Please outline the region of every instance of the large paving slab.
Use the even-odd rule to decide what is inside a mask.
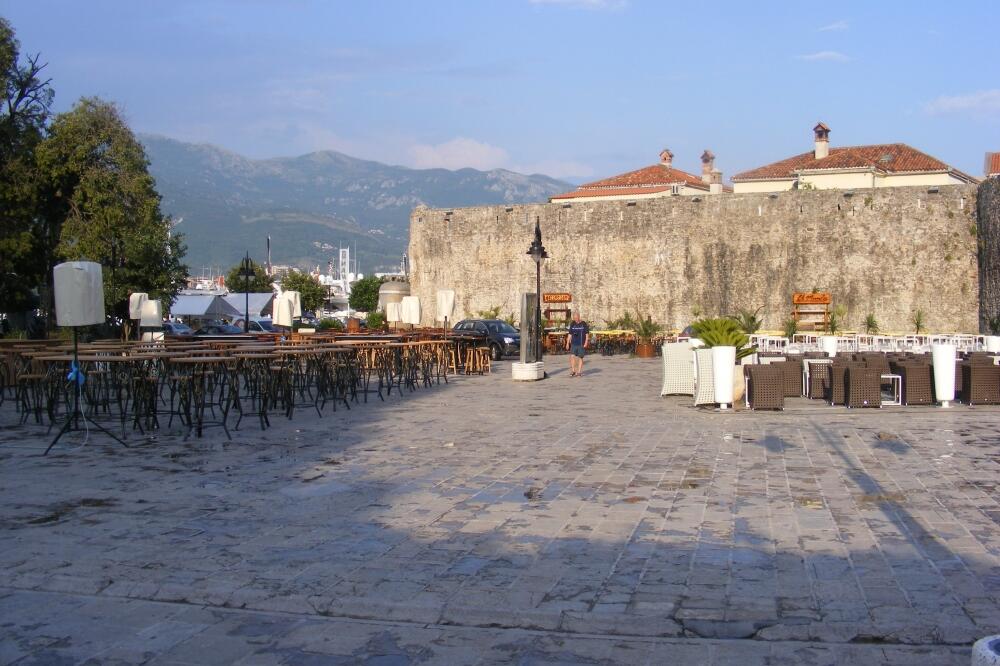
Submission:
[[[304,411],[263,433],[246,423],[229,443],[219,431],[189,442],[169,428],[127,450],[94,433],[74,435],[44,458],[45,429],[18,423],[9,402],[0,409],[0,664],[59,655],[69,663],[109,655],[129,664],[142,655],[159,663],[308,663],[316,655],[336,655],[347,663],[394,654],[382,662],[665,663],[656,654],[684,663],[939,663],[968,663],[968,647],[977,637],[1000,632],[1000,508],[997,503],[1000,408],[843,410],[801,400],[780,413],[696,409],[686,397],[660,398],[658,362],[616,358],[589,358],[587,376],[572,379],[556,357],[551,379],[535,384],[512,384],[505,363],[490,377],[471,376],[317,417]],[[328,636],[355,635],[365,643],[333,640]]]

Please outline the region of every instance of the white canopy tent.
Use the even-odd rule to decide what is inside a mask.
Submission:
[[[222,296],[207,294],[179,295],[171,306],[170,310],[172,315],[188,317],[195,319],[214,319],[229,318],[240,315],[241,311],[229,304]]]
[[[251,319],[260,318],[272,315],[272,307],[275,297],[273,293],[250,293],[240,292],[238,293],[231,293],[223,297],[227,303],[236,308],[241,316],[245,314],[248,300],[249,302],[249,315]]]

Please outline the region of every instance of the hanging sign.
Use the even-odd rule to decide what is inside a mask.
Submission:
[[[555,293],[552,292],[548,293],[543,293],[543,303],[568,303],[572,302],[572,297],[570,293]]]

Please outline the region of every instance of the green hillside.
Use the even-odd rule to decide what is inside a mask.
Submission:
[[[236,263],[248,249],[255,259],[264,260],[266,236],[272,236],[272,261],[307,268],[324,266],[340,246],[354,247],[363,272],[396,268],[408,242],[409,212],[416,206],[448,207],[545,201],[550,195],[572,189],[571,184],[540,175],[527,176],[500,169],[491,171],[430,169],[420,170],[357,159],[331,150],[297,157],[253,160],[212,145],[186,143],[158,136],[141,135],[163,200],[163,209],[177,220],[176,230],[185,235],[188,251],[186,261],[195,275],[205,266],[227,267]]]

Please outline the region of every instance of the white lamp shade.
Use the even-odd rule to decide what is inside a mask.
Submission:
[[[293,312],[293,302],[283,296],[274,301],[273,310],[273,321],[275,325],[289,328],[292,326]]]
[[[455,299],[455,291],[448,289],[446,290],[438,290],[436,294],[436,321],[442,321],[452,318],[454,309]]]
[[[419,298],[415,296],[404,296],[400,305],[401,305],[401,320],[405,323],[415,325],[420,324],[421,315]]]
[[[129,300],[129,318],[133,320],[137,319],[141,319],[143,303],[148,300],[148,293],[137,292],[130,294]]]
[[[153,300],[146,300],[142,303],[139,321],[140,327],[158,327],[162,326],[162,305],[160,300],[155,299]]]
[[[955,399],[955,380],[956,346],[951,344],[932,344],[932,363],[934,378],[934,385],[935,399],[945,405]]]
[[[734,378],[736,355],[736,348],[732,346],[717,346],[711,348],[712,354],[712,366],[715,402],[721,404],[732,404],[734,399]]]
[[[386,316],[386,321],[390,323],[394,323],[402,321],[401,308],[401,303],[392,302],[386,304],[385,308]]]
[[[105,323],[105,315],[102,270],[101,265],[94,262],[79,261],[58,264],[53,268],[55,305],[57,324],[61,326],[81,326]]]

